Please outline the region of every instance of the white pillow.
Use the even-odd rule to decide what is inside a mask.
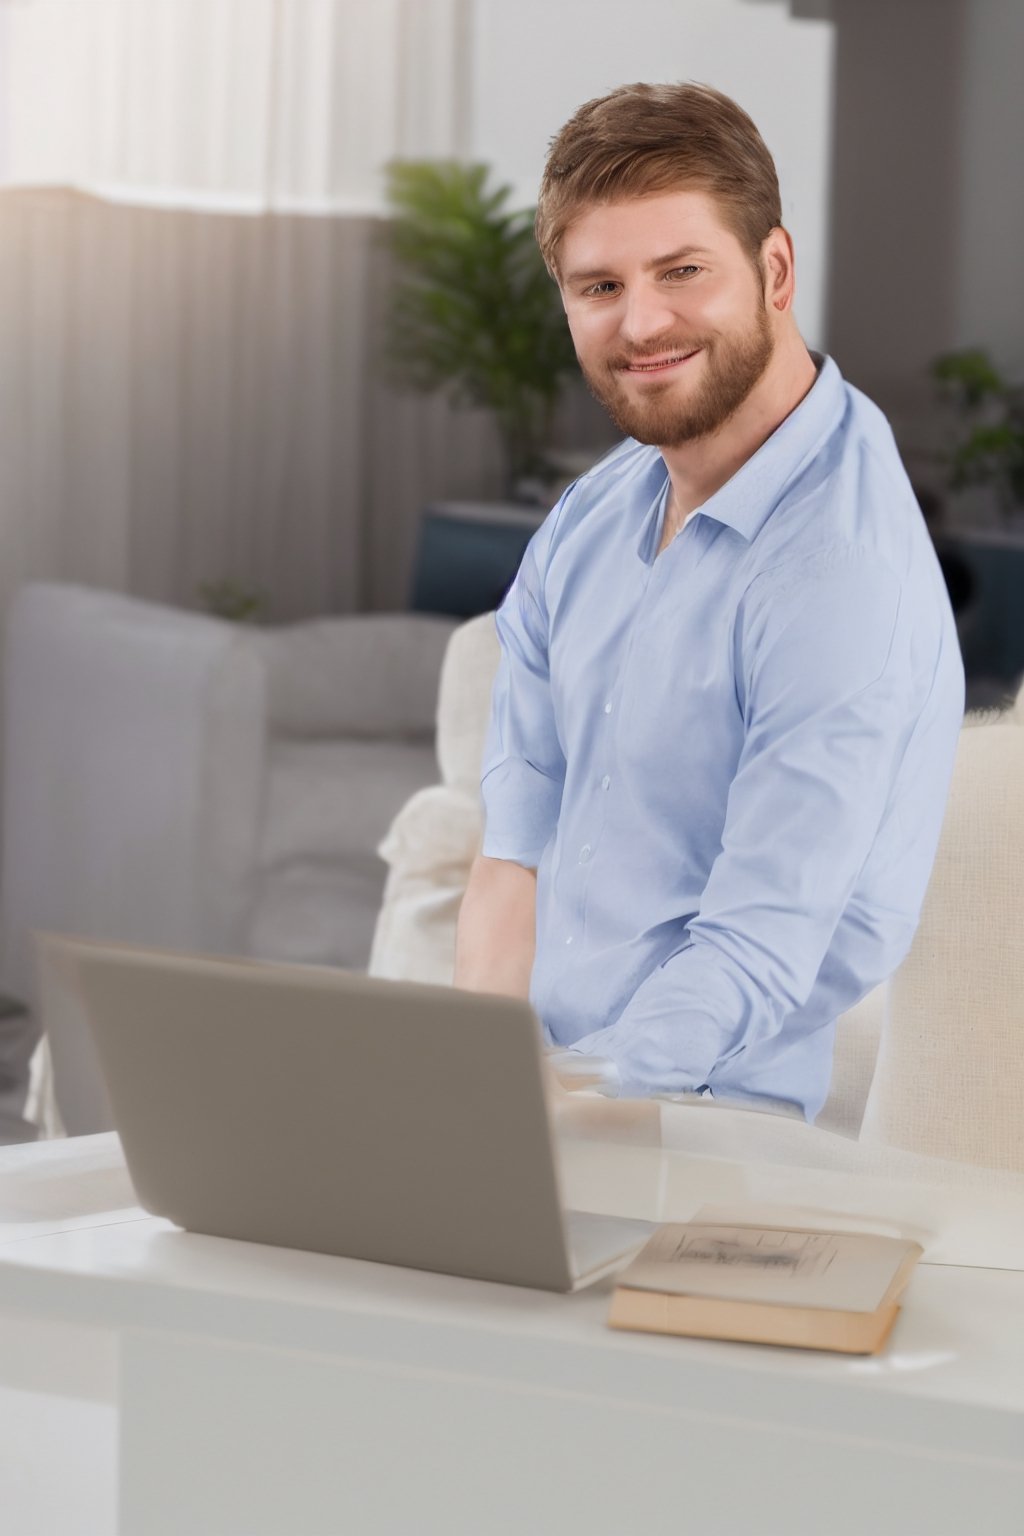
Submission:
[[[377,851],[390,866],[371,951],[369,973],[374,976],[452,985],[457,917],[483,827],[478,799],[450,785],[434,785],[415,793],[399,813]]]
[[[486,613],[459,627],[449,640],[441,671],[437,715],[437,753],[442,779],[476,798],[479,794],[481,761],[489,719],[491,692],[500,657],[500,647],[492,613]]]
[[[377,921],[369,965],[370,975],[450,985],[453,979],[455,940],[458,912],[482,834],[483,820],[479,788],[481,759],[489,717],[491,689],[500,654],[493,614],[487,613],[460,626],[450,637],[442,666],[437,709],[437,752],[443,783],[420,790],[402,807],[377,851],[389,866],[382,906]]]

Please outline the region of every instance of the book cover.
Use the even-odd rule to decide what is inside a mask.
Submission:
[[[611,1327],[872,1354],[881,1348],[899,1311],[898,1300],[922,1251],[920,1244],[906,1239],[862,1233],[698,1222],[662,1226],[618,1278],[609,1318]]]

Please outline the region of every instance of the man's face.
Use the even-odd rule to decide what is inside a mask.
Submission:
[[[559,255],[562,296],[579,361],[589,387],[623,433],[645,443],[672,449],[715,432],[743,403],[765,371],[773,353],[774,335],[760,275],[736,236],[724,224],[712,198],[702,191],[684,190],[596,206],[585,212],[564,234]]]

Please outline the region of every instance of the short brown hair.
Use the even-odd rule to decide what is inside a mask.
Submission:
[[[551,274],[558,277],[558,247],[568,227],[588,206],[692,186],[715,196],[731,229],[755,261],[769,231],[781,223],[781,203],[775,163],[751,118],[730,98],[708,86],[694,83],[627,85],[581,106],[551,142],[538,201],[535,236]]]

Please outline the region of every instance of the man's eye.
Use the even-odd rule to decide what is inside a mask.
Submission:
[[[585,296],[605,296],[617,290],[618,284],[611,280],[605,280],[594,284],[584,290]]]
[[[701,267],[694,265],[689,265],[679,268],[673,269],[665,275],[670,279],[675,280],[679,279],[683,280],[700,271]]]

